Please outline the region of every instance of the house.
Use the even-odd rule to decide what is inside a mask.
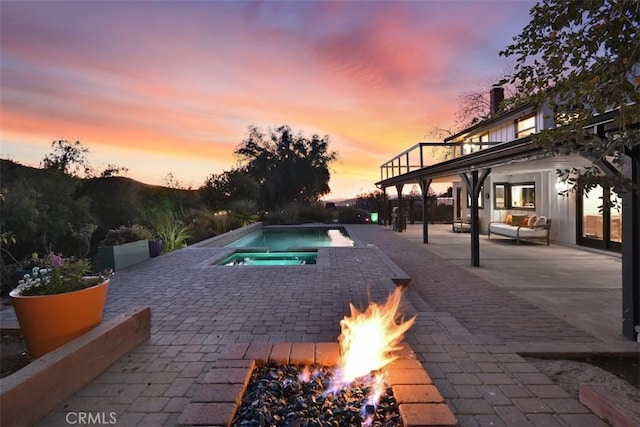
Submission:
[[[532,134],[555,126],[551,112],[544,106],[524,105],[506,112],[499,112],[498,107],[504,98],[503,88],[495,87],[490,92],[491,117],[437,143],[419,143],[380,166],[381,180],[375,184],[386,192],[388,187],[395,187],[400,204],[404,185],[419,183],[424,198],[431,183],[447,183],[453,187],[454,218],[470,218],[471,243],[471,262],[473,266],[480,266],[479,235],[488,233],[490,222],[505,222],[509,216],[543,216],[552,220],[547,237],[552,243],[583,246],[621,253],[623,262],[623,286],[624,316],[623,335],[633,339],[635,335],[634,326],[640,324],[640,249],[640,196],[636,190],[620,196],[609,189],[598,186],[584,195],[579,192],[566,192],[566,184],[557,178],[557,170],[585,167],[592,164],[592,160],[576,153],[550,155],[532,143]],[[615,131],[616,110],[595,117],[586,128],[596,134]],[[629,167],[624,171],[636,184],[640,184],[640,147],[627,154]],[[430,161],[427,155],[429,146],[448,147],[452,155],[450,159],[438,162]],[[597,164],[604,174],[620,173],[606,161]],[[423,241],[428,244],[428,221],[423,221]]]

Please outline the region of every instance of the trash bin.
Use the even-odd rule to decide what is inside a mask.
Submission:
[[[398,224],[399,218],[398,211],[398,207],[394,207],[392,210],[392,230],[397,231],[398,231]]]

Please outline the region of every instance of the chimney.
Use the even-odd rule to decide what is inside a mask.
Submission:
[[[497,86],[493,86],[490,91],[490,114],[492,115],[498,112],[500,105],[504,99],[504,91],[503,87]]]

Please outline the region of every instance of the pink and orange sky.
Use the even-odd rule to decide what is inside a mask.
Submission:
[[[126,176],[151,184],[161,184],[169,171],[184,185],[198,188],[208,176],[237,166],[233,151],[246,138],[249,124],[266,129],[285,124],[305,134],[330,135],[330,149],[338,151],[341,159],[332,164],[331,193],[327,198],[345,198],[374,190],[381,164],[418,142],[432,139],[427,133],[433,126],[452,127],[459,94],[488,87],[488,82],[503,75],[508,62],[497,54],[529,23],[529,11],[536,1],[387,1],[331,2],[112,1],[0,1],[0,129],[1,157],[38,167],[55,139],[79,140],[90,150],[89,161],[99,171],[111,163],[130,169]]]

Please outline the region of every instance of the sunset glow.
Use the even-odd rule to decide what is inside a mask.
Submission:
[[[237,165],[232,151],[246,138],[249,124],[266,129],[286,124],[297,131],[330,135],[330,149],[338,151],[341,158],[332,165],[331,198],[346,198],[374,190],[381,164],[417,142],[428,140],[427,132],[432,126],[451,127],[460,93],[482,89],[504,74],[507,64],[498,54],[528,22],[533,1],[304,2],[132,1],[52,1],[0,1],[0,155],[26,165],[38,166],[55,139],[79,140],[92,151],[88,160],[98,169],[110,163],[129,168],[127,176],[151,184],[160,184],[164,175],[171,171],[183,184],[198,188],[211,173],[220,173]]]

